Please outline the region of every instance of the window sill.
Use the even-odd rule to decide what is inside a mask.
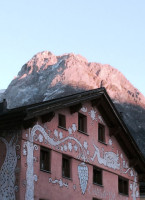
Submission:
[[[51,171],[43,170],[45,169],[40,169],[40,171],[45,172],[51,174]]]
[[[68,131],[65,127],[59,126],[57,127],[60,128],[66,131]]]
[[[72,178],[63,176],[61,177],[72,181]]]
[[[120,193],[118,194],[124,196],[129,197],[129,195],[128,194]]]
[[[85,135],[89,136],[89,134],[80,130],[77,131]]]
[[[140,194],[139,198],[140,197],[141,198],[145,198],[145,194]]]
[[[96,183],[93,182],[93,184],[97,186],[104,187],[103,185]]]
[[[107,145],[105,142],[101,141],[98,140],[98,142],[103,143],[101,144]]]

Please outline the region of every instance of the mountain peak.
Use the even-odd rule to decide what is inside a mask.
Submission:
[[[123,74],[116,69],[111,66],[107,64],[94,63],[89,62],[82,56],[71,53],[58,56],[55,55],[49,51],[43,51],[35,55],[23,66],[18,75],[10,84],[4,93],[0,96],[1,100],[3,99],[7,99],[8,108],[12,108],[48,100],[60,97],[78,92],[101,87],[105,87],[112,100],[117,108],[119,112],[122,112],[123,118],[130,130],[136,140],[141,143],[139,134],[145,137],[145,97],[127,80]],[[144,144],[140,146],[144,146]]]
[[[48,100],[50,95],[52,99],[52,95],[48,91],[53,88],[57,88],[57,92],[55,93],[54,98],[56,97],[56,93],[68,85],[74,89],[84,90],[93,89],[101,87],[105,87],[111,98],[117,102],[126,103],[124,102],[130,103],[136,105],[140,105],[145,108],[145,97],[125,78],[123,74],[116,69],[111,66],[107,64],[93,63],[87,61],[87,59],[80,55],[77,55],[73,53],[70,53],[59,56],[54,55],[51,51],[44,51],[38,53],[31,58],[22,68],[15,79],[11,83],[6,91],[7,96],[8,100],[10,95],[13,100],[14,97],[14,101],[7,105],[14,107],[30,103],[34,103],[39,101]],[[17,90],[17,95],[14,96],[7,93],[11,93],[10,89],[14,91],[16,86],[20,86]],[[33,94],[39,89],[36,96]],[[23,98],[20,101],[19,95]],[[24,93],[27,89],[27,94]],[[62,90],[63,95],[65,90]],[[32,89],[33,93],[29,90]],[[29,97],[27,101],[27,96]],[[18,105],[15,103],[18,102],[18,104]],[[17,102],[17,98],[19,99]]]

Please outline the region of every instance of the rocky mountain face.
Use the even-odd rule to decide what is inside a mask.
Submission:
[[[0,100],[6,98],[8,105],[8,109],[12,108],[30,104],[48,100],[83,91],[97,88],[101,87],[105,87],[107,91],[119,112],[121,112],[123,116],[125,122],[145,156],[145,98],[118,70],[114,68],[107,64],[103,65],[99,63],[89,63],[86,59],[79,55],[70,54],[66,54],[61,56],[54,56],[51,52],[45,51],[35,55],[34,57],[23,66],[18,75],[10,84],[4,93],[0,95]]]

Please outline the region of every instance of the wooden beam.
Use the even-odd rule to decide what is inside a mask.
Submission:
[[[120,132],[121,134],[121,127],[112,127],[114,128],[109,128],[109,135],[110,137],[115,136],[116,137]]]
[[[70,109],[70,113],[72,114],[79,111],[82,107],[82,104],[80,103],[69,107]]]
[[[139,172],[138,177],[139,180],[137,181],[145,181],[145,173],[141,173],[141,175]]]
[[[96,107],[94,106],[98,107],[101,103],[101,98],[99,99],[95,100],[97,99],[95,99],[91,101],[91,103],[92,107]]]
[[[134,167],[138,165],[139,165],[139,161],[137,157],[133,157],[135,158],[129,159],[129,165],[130,167]]]
[[[37,118],[35,117],[33,118],[32,118],[23,122],[23,125],[24,129],[27,129],[34,126],[37,120]]]
[[[40,116],[42,123],[50,122],[52,120],[55,115],[55,113],[54,112],[50,112],[46,114]]]

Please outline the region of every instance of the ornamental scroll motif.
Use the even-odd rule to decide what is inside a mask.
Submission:
[[[36,145],[33,144],[34,137],[37,141],[37,138],[41,143],[43,140],[43,136],[45,141],[46,142],[52,146],[56,147],[62,151],[70,151],[75,150],[75,152],[78,152],[78,159],[82,159],[84,162],[87,161],[88,161],[88,154],[89,156],[88,145],[86,141],[85,141],[83,145],[81,144],[79,140],[72,136],[68,136],[64,138],[60,137],[62,139],[59,139],[58,135],[56,129],[54,134],[56,138],[58,138],[56,141],[52,138],[49,135],[45,130],[44,128],[39,125],[35,125],[29,134],[29,141],[25,142],[24,145],[23,151],[23,155],[27,155],[27,162],[26,181],[26,189],[25,200],[33,200],[34,198],[34,161],[33,152],[35,148],[37,151]],[[86,171],[84,175],[86,175],[85,185],[82,181],[82,180],[79,175],[81,189],[82,189],[82,193],[84,194],[87,187],[88,174],[88,168],[85,164],[85,166]],[[82,171],[82,165],[80,166],[79,164],[78,169],[78,174],[80,174]],[[75,132],[76,130],[76,128],[73,123],[72,127],[72,131]],[[38,138],[36,132],[36,130],[37,132],[38,130],[41,134],[41,138],[39,133]],[[73,147],[72,142],[72,141],[75,143]],[[83,164],[84,166],[84,163],[82,163]]]

